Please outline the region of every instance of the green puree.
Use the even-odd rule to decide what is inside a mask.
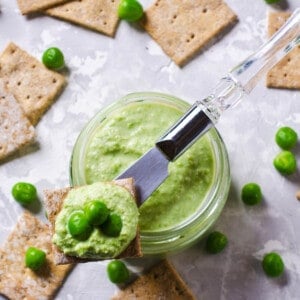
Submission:
[[[182,112],[173,107],[158,103],[136,102],[119,109],[103,121],[92,137],[87,148],[85,163],[85,173],[87,182],[91,183],[99,181],[111,180],[153,146],[156,140],[181,116]],[[197,210],[211,186],[214,174],[214,156],[210,143],[206,137],[203,137],[173,163],[169,163],[169,176],[165,181],[140,208],[140,215],[139,224],[142,231],[157,231],[164,230],[182,222]]]
[[[55,233],[53,237],[53,241],[65,254],[85,258],[93,258],[97,259],[112,258],[120,254],[129,244],[135,238],[139,215],[135,200],[125,188],[109,183],[98,182],[91,185],[75,188],[70,191],[64,201],[63,207],[56,219],[55,226]],[[104,234],[99,227],[94,227],[92,232],[87,240],[78,240],[71,235],[66,225],[71,214],[76,211],[82,210],[86,203],[96,199],[100,199],[106,205],[108,209],[122,217],[122,229],[119,236],[115,237],[111,237]]]

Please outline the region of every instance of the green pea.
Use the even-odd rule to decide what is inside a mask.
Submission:
[[[109,211],[106,205],[102,202],[98,200],[93,200],[95,201],[91,201],[86,204],[84,210],[89,223],[95,226],[100,225],[105,222],[109,214]]]
[[[296,172],[297,164],[294,154],[291,152],[286,150],[284,151],[283,151],[276,156],[273,162],[274,167],[282,174],[285,175],[290,175]]]
[[[226,246],[228,242],[228,240],[226,236],[220,232],[216,231],[211,233],[210,233],[206,241],[206,249],[209,253],[214,254],[221,252]]]
[[[274,252],[273,252],[266,254],[263,259],[262,264],[263,269],[267,276],[272,277],[277,277],[281,275],[283,273],[284,269],[284,263],[280,255]]]
[[[111,237],[118,237],[122,229],[122,220],[120,216],[114,213],[111,213],[107,218],[107,220],[101,225],[101,229],[104,234]]]
[[[68,229],[72,237],[82,240],[87,240],[92,230],[92,229],[84,212],[85,211],[79,210],[74,212],[70,215],[68,222]]]
[[[118,260],[112,260],[107,266],[107,273],[109,278],[111,282],[118,284],[126,282],[129,278],[129,271],[125,264],[122,261]]]
[[[264,1],[268,4],[272,4],[277,3],[282,0],[266,0]]]
[[[119,18],[130,22],[134,22],[139,20],[142,18],[143,14],[143,8],[141,4],[136,0],[121,0],[121,1],[118,7],[118,14]]]
[[[46,254],[44,251],[34,247],[29,247],[26,252],[25,255],[25,266],[35,271],[42,267],[44,264],[46,260]]]
[[[37,197],[37,190],[36,190],[35,186],[30,183],[24,182],[18,182],[20,183],[16,183],[12,188],[12,194],[15,200],[21,204],[23,205],[27,205],[33,202]]]
[[[57,70],[63,68],[65,63],[64,62],[64,56],[61,50],[55,47],[50,47],[52,48],[49,48],[43,53],[42,60],[43,63],[47,68]]]
[[[297,143],[298,137],[297,133],[291,128],[289,127],[282,127],[278,129],[275,136],[275,140],[279,147],[280,147],[285,150],[289,150],[293,148]]]
[[[255,183],[248,183],[243,186],[241,194],[241,197],[244,203],[248,205],[255,205],[261,202],[262,198],[262,193],[259,185]]]

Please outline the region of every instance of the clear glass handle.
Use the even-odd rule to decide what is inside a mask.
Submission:
[[[277,63],[288,53],[295,47],[300,44],[300,8],[298,8],[291,16],[285,24],[271,38],[254,53],[230,71],[227,76],[221,79],[209,97],[201,101],[205,108],[205,111],[215,124],[224,110],[234,106],[238,103],[245,93],[247,94],[251,92],[261,78]]]

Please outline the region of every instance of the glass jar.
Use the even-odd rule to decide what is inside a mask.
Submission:
[[[148,255],[161,254],[181,250],[190,246],[204,236],[218,218],[225,204],[228,195],[230,184],[230,173],[229,162],[226,148],[222,139],[216,129],[212,128],[206,135],[211,145],[214,158],[214,172],[213,181],[204,199],[201,203],[196,212],[179,224],[165,230],[159,231],[149,231],[145,232],[141,231],[141,239],[143,254]],[[159,93],[146,92],[144,93],[136,93],[130,94],[115,102],[111,105],[103,109],[92,118],[80,134],[73,149],[70,167],[70,177],[71,185],[76,186],[83,185],[87,183],[85,176],[85,156],[89,142],[103,121],[108,118],[114,111],[131,103],[145,101],[172,106],[183,113],[190,107],[190,104],[173,96]]]

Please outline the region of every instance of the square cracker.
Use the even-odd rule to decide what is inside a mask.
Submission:
[[[62,208],[63,202],[71,188],[63,188],[65,189],[53,190],[44,190],[45,200],[45,206],[49,222],[50,222],[52,233],[53,234],[55,230],[55,223],[56,217]],[[77,262],[84,262],[93,261],[90,259],[80,258],[72,256],[66,255],[59,249],[56,245],[52,244],[54,255],[54,262],[59,265],[62,264],[67,264]],[[137,257],[141,257],[142,253],[140,239],[139,230],[137,230],[137,234],[133,241],[129,245],[117,258]],[[132,177],[127,179],[122,179],[113,181],[112,184],[116,184],[121,186],[127,189],[135,199],[137,198]]]
[[[185,300],[195,300],[196,298],[189,289],[178,273],[174,268],[167,260],[164,260],[159,263],[153,267],[146,273],[137,278],[134,282],[130,284],[122,290],[117,293],[111,300],[129,300],[133,299],[148,300],[164,299]]]
[[[146,11],[142,24],[145,29],[160,46],[164,51],[177,65],[182,66],[198,52],[202,48],[228,26],[234,23],[238,18],[231,9],[221,0],[156,0],[154,4]]]
[[[119,20],[117,11],[119,0],[76,0],[68,3],[51,8],[46,10],[45,13],[50,16],[62,19],[76,24],[105,34],[112,37],[114,36]]]
[[[23,147],[33,142],[35,137],[35,132],[34,128],[28,120],[16,99],[4,89],[4,84],[0,79],[0,160],[5,158],[14,153]]]
[[[18,5],[21,12],[24,15],[39,11],[48,8],[52,6],[66,2],[71,0],[17,0]]]
[[[267,87],[277,88],[300,89],[300,45],[299,45],[289,53],[277,64],[268,72],[267,77],[266,83]],[[286,12],[273,12],[269,14],[268,23],[268,35],[271,37],[287,20],[291,14]]]
[[[40,118],[54,101],[57,96],[59,95],[65,84],[65,79],[62,75],[48,69],[38,60],[23,50],[13,43],[10,43],[3,52],[0,57],[0,77],[4,80],[7,90],[12,93],[21,106],[26,115],[32,124],[36,125]]]
[[[51,236],[49,226],[41,222],[35,217],[26,211],[20,218],[15,227],[9,236],[2,249],[0,249],[0,294],[4,295],[10,299],[18,300],[29,299],[53,299],[56,292],[63,282],[69,272],[72,269],[73,265],[63,266],[56,266],[53,262],[53,255],[51,245]],[[31,246],[39,248],[46,252],[47,261],[43,268],[35,272],[25,266],[24,261],[26,249]]]

